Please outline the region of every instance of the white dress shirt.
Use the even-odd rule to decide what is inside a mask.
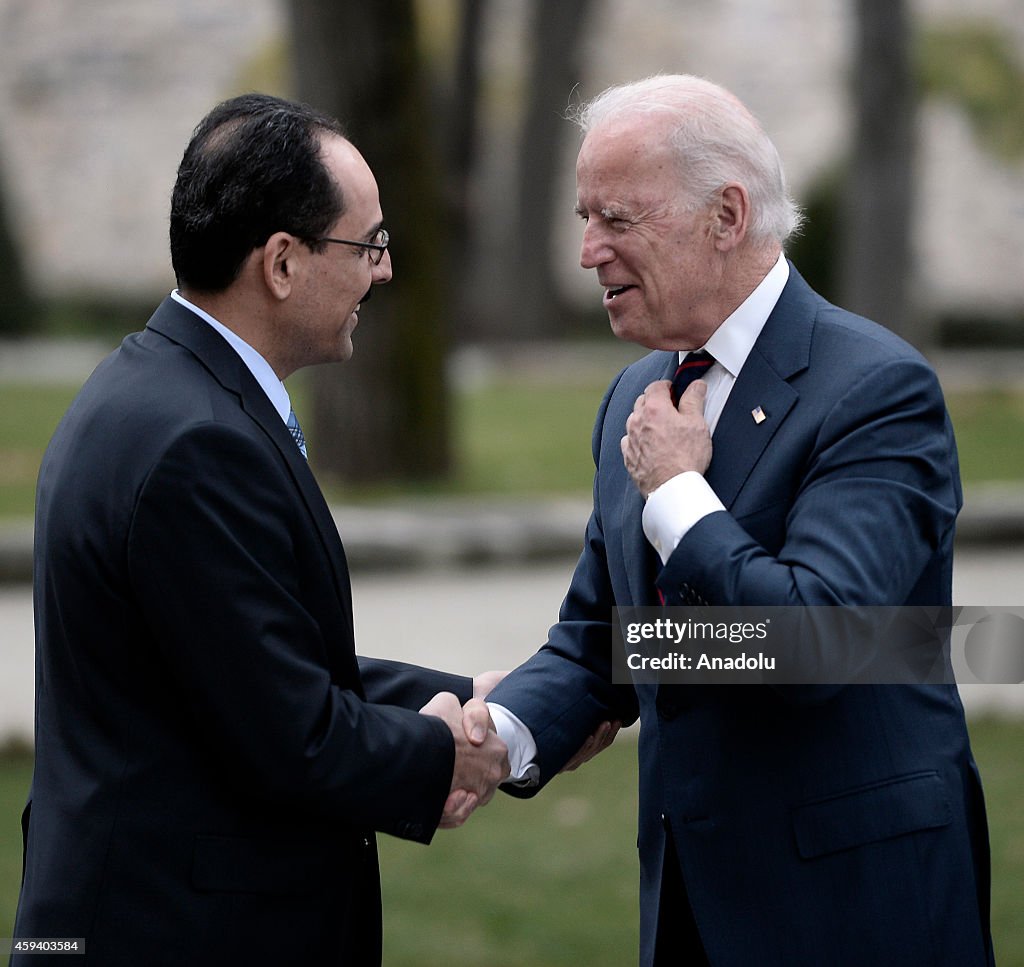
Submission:
[[[170,294],[173,299],[190,310],[216,330],[229,344],[241,358],[286,424],[291,410],[290,398],[286,388],[265,358],[234,332],[219,322],[207,312],[190,302],[176,289]]]
[[[715,362],[702,378],[708,385],[704,415],[712,436],[732,389],[748,356],[788,281],[789,264],[781,253],[779,259],[759,284],[736,310],[726,318],[702,348],[712,355]],[[642,517],[644,533],[665,564],[688,531],[706,515],[726,509],[701,473],[688,471],[671,478],[648,496]],[[539,771],[533,760],[536,755],[536,744],[528,728],[510,711],[495,703],[487,703],[497,732],[509,748],[510,782],[530,782],[536,779]],[[679,352],[680,363],[687,357],[688,350]]]
[[[789,265],[781,254],[777,262],[751,294],[719,327],[703,347],[714,357],[715,362],[703,378],[708,385],[704,415],[712,436],[737,378],[764,325],[775,306],[789,277]],[[688,471],[668,480],[649,495],[643,511],[643,526],[645,534],[664,564],[692,526],[708,514],[725,509],[703,476],[695,471]],[[680,362],[689,354],[681,351]]]

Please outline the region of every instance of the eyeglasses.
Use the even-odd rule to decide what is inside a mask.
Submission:
[[[381,228],[374,235],[371,241],[357,241],[325,237],[312,240],[316,242],[325,242],[346,245],[361,248],[367,251],[368,256],[374,265],[379,265],[389,244],[390,238],[388,230]]]

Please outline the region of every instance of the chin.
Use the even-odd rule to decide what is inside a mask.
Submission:
[[[345,362],[352,358],[354,351],[354,345],[350,334],[346,333],[342,337],[338,347],[335,362]]]
[[[620,340],[647,346],[649,339],[648,335],[641,329],[630,326],[626,320],[620,320],[610,319],[610,327],[614,336]]]

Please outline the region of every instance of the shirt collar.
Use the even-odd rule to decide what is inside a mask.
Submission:
[[[269,399],[283,420],[287,422],[291,409],[290,398],[286,388],[265,358],[239,336],[202,309],[190,302],[176,288],[171,294],[171,298],[190,310],[216,330],[229,344],[241,358]]]
[[[778,260],[758,285],[744,301],[718,328],[703,347],[726,369],[733,378],[737,378],[749,354],[783,291],[789,276],[789,265],[782,253]],[[680,352],[680,362],[685,358],[686,352]]]

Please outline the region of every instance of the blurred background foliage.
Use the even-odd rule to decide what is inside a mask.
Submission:
[[[965,110],[980,139],[989,151],[1008,161],[1017,161],[1024,157],[1024,69],[1008,35],[995,24],[967,21],[921,31],[917,52],[919,80],[924,95],[949,99]]]
[[[295,378],[319,476],[336,493],[393,492],[409,487],[460,489],[481,478],[465,448],[478,404],[502,417],[506,409],[485,403],[486,392],[454,385],[453,358],[466,347],[488,345],[499,358],[510,343],[577,346],[580,354],[613,341],[593,288],[568,279],[579,238],[565,219],[577,133],[563,117],[571,103],[614,81],[666,69],[701,69],[675,53],[696,26],[697,4],[665,1],[630,18],[627,0],[578,0],[554,5],[538,0],[382,0],[357,16],[330,0],[274,0],[278,27],[233,53],[217,98],[255,88],[302,98],[340,115],[377,172],[394,241],[395,283],[378,291],[357,336],[357,357],[345,370],[322,366]],[[798,268],[822,294],[893,327],[924,349],[1024,346],[1024,289],[1008,305],[959,300],[940,305],[921,282],[922,256],[912,228],[937,206],[923,193],[920,145],[927,106],[943,104],[966,117],[977,143],[1010,184],[1018,184],[1024,147],[1024,71],[1019,32],[981,13],[949,19],[908,0],[843,0],[845,59],[832,72],[845,80],[843,115],[813,172],[804,173],[798,194],[809,215],[804,231],[787,248]],[[128,286],[51,284],[26,257],[44,231],[27,220],[7,165],[0,192],[0,333],[13,337],[96,334],[113,344],[121,333],[139,328],[163,292]],[[49,84],[74,82],[73,68],[32,68],[24,79],[12,67],[8,85],[20,98],[40,97]],[[1007,226],[1020,226],[1024,200],[1006,197]],[[0,24],[18,25],[16,5],[0,0]],[[595,404],[611,370],[587,382]],[[1016,236],[1009,230],[993,234],[993,255]],[[0,162],[18,131],[0,129]],[[562,408],[557,399],[536,416],[547,421]],[[754,5],[739,22],[757,30]],[[532,385],[521,394],[527,405],[540,399]],[[974,400],[964,412],[996,412]],[[743,93],[762,93],[748,76]],[[136,28],[138,50],[150,41]],[[533,491],[555,484],[522,484]]]
[[[357,358],[345,370],[323,366],[294,378],[294,392],[304,401],[317,473],[334,494],[395,493],[407,489],[547,492],[580,488],[589,471],[584,442],[582,470],[564,471],[565,435],[588,432],[590,415],[612,370],[592,373],[564,399],[565,388],[518,382],[511,370],[487,386],[454,386],[452,354],[475,344],[492,345],[499,358],[510,342],[569,346],[612,342],[599,301],[574,296],[556,270],[566,246],[557,227],[577,134],[563,116],[572,99],[592,93],[613,6],[600,0],[577,0],[557,6],[529,0],[514,17],[500,0],[383,0],[357,19],[329,0],[285,0],[282,27],[239,56],[223,96],[255,88],[303,98],[340,116],[377,171],[392,232],[396,282],[378,291],[357,338]],[[945,346],[1024,346],[1024,291],[1011,315],[960,305],[924,312],[915,302],[912,226],[919,205],[916,144],[922,104],[941,101],[963,112],[983,149],[1012,171],[1024,153],[1024,70],[1011,34],[988,18],[923,21],[904,0],[849,0],[849,139],[799,192],[808,217],[804,230],[787,248],[803,275],[825,296],[887,323],[928,351]],[[110,341],[142,324],[155,301],[136,289],[75,291],[34,281],[25,262],[24,222],[11,216],[8,179],[0,196],[0,332],[10,336],[99,334]],[[1000,440],[1018,408],[977,394],[954,402],[964,422],[994,421],[991,430],[972,433],[971,451],[979,439]],[[1018,460],[979,454],[964,463],[967,476],[1014,475]],[[10,454],[4,473],[19,496],[11,506],[24,508],[33,459]],[[496,151],[502,154],[500,199],[482,173]],[[538,425],[552,427],[542,438],[558,446],[518,447]],[[37,438],[49,434],[48,406],[38,411]],[[680,21],[693,14],[688,4],[678,3]]]

